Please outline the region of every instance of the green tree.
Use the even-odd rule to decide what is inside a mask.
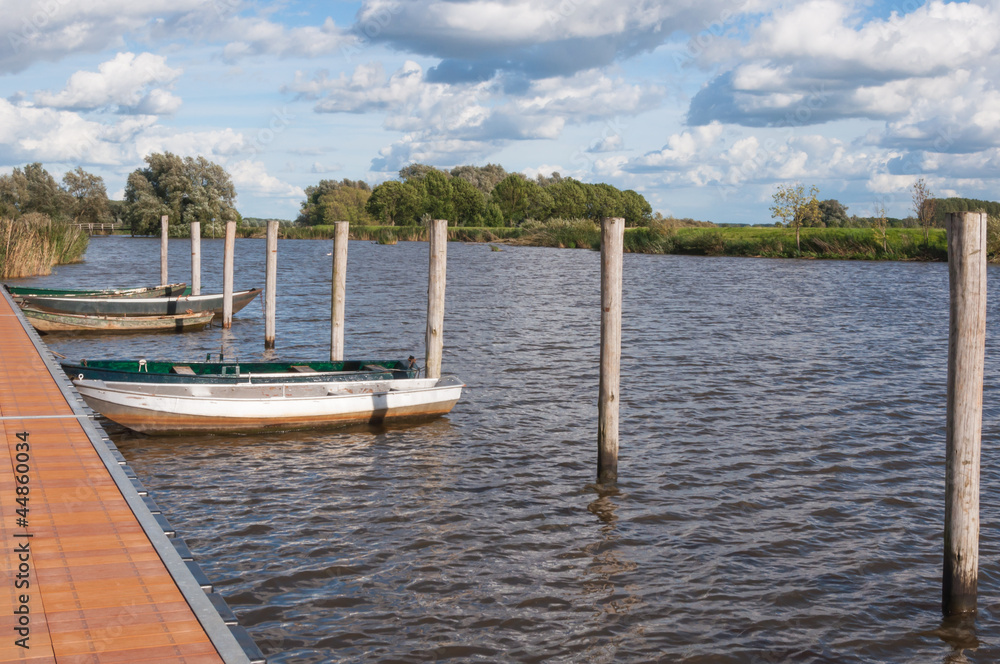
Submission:
[[[526,217],[530,208],[534,191],[538,186],[519,173],[514,173],[509,175],[496,185],[490,196],[490,202],[495,203],[500,210],[507,226],[515,226],[521,223]]]
[[[158,232],[160,215],[167,214],[171,224],[184,224],[194,221],[202,222],[203,228],[214,219],[218,222],[239,221],[240,217],[234,206],[236,193],[230,177],[223,167],[200,157],[180,157],[169,152],[149,154],[145,159],[148,167],[137,169],[129,176],[125,189],[126,215],[134,233],[149,234]]]
[[[41,163],[35,162],[21,168],[15,167],[10,175],[0,176],[0,209],[6,216],[17,217],[34,212],[46,215],[54,221],[66,221],[71,217],[74,200],[44,168]]]
[[[848,226],[850,222],[847,212],[848,208],[835,199],[829,199],[818,202],[822,223],[826,227],[841,227]]]
[[[107,223],[113,221],[104,181],[101,177],[87,172],[78,166],[75,170],[67,172],[63,178],[63,184],[65,191],[73,197],[74,203],[72,214],[75,220],[82,223]]]
[[[365,181],[345,179],[341,181],[322,180],[316,185],[305,188],[306,198],[300,205],[300,214],[295,223],[302,225],[332,224],[337,221],[348,221],[352,223],[367,223],[371,220],[366,210],[366,205],[371,194],[371,189]]]
[[[444,219],[453,224],[455,223],[455,207],[453,201],[453,190],[449,175],[434,168],[425,174],[420,180],[420,185],[423,191],[423,213],[430,215],[432,219]]]
[[[620,193],[620,209],[618,215],[624,218],[626,226],[632,227],[639,226],[648,226],[652,219],[652,210],[651,206],[643,196],[632,190],[625,190]]]
[[[459,177],[452,177],[451,184],[455,218],[454,223],[461,226],[476,226],[481,224],[487,208],[487,197],[482,191],[466,179]]]
[[[469,165],[458,166],[452,169],[450,173],[453,178],[463,179],[471,184],[481,191],[484,195],[489,196],[496,185],[509,175],[504,168],[497,164],[488,164],[482,167]]]
[[[441,172],[432,166],[426,164],[414,163],[402,168],[399,172],[399,176],[402,181],[418,181],[424,179],[430,172]]]
[[[621,192],[612,185],[604,183],[586,185],[587,199],[587,210],[586,217],[597,222],[602,218],[619,216],[621,207],[620,202]]]
[[[554,207],[554,200],[552,196],[545,187],[533,183],[527,214],[527,218],[543,221],[551,218]]]
[[[503,214],[498,204],[494,202],[488,202],[482,221],[482,225],[486,227],[502,227],[505,225]]]
[[[809,226],[819,223],[820,213],[817,187],[811,186],[807,196],[804,186],[798,182],[792,185],[779,185],[777,190],[772,196],[774,204],[770,209],[773,217],[779,219],[779,222],[795,229],[797,251],[801,252],[800,241],[800,227]]]
[[[587,213],[587,191],[585,185],[574,179],[568,178],[547,186],[546,190],[552,198],[553,202],[551,213],[552,217],[567,219],[576,219],[585,217]]]
[[[384,225],[414,225],[418,222],[421,202],[421,194],[412,184],[398,181],[390,180],[378,185],[373,189],[366,205],[366,212]]]

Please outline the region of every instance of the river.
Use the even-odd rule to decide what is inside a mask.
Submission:
[[[1000,662],[1000,404],[997,294],[989,304],[984,424],[979,612],[974,622],[943,622],[940,613],[943,512],[948,296],[947,265],[625,255],[619,480],[615,491],[595,488],[600,276],[597,252],[451,243],[449,249],[443,373],[461,376],[468,386],[451,416],[425,424],[252,436],[147,437],[117,430],[112,436],[147,488],[271,662],[667,662],[699,663]],[[349,243],[345,347],[347,357],[422,358],[426,310],[427,243]],[[332,242],[281,240],[279,244],[277,356],[286,359],[328,358]],[[245,360],[264,358],[262,304],[257,300],[235,316],[233,329],[122,338],[46,337],[51,348],[71,358],[203,359],[210,351]],[[159,239],[95,236],[83,262],[22,283],[72,287],[147,285],[159,281]],[[264,285],[264,240],[237,240],[236,290]],[[202,292],[221,292],[222,239],[203,241]],[[170,241],[170,280],[190,280],[188,240]],[[999,270],[989,268],[990,292],[997,293]]]

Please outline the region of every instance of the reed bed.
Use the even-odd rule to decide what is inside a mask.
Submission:
[[[79,228],[53,221],[46,215],[31,213],[16,219],[0,219],[0,278],[13,278],[51,274],[52,265],[79,262],[86,251],[89,241],[88,235]]]

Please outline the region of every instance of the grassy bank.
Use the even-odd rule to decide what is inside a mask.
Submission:
[[[86,251],[89,240],[87,234],[78,228],[65,224],[52,222],[47,216],[39,214],[29,214],[17,219],[0,219],[0,278],[12,278],[50,274],[53,265],[78,262]]]
[[[804,228],[800,230],[801,252],[796,247],[794,230],[783,228],[741,228],[678,228],[673,237],[674,249],[668,253],[703,255],[716,255],[785,258],[799,257],[829,259],[892,260],[947,260],[946,232],[942,229],[932,229],[926,242],[921,229],[887,229],[885,240],[873,229],[857,228]]]
[[[944,229],[932,229],[927,243],[919,229],[887,229],[884,248],[881,236],[871,229],[843,228],[805,228],[800,231],[801,251],[797,250],[794,230],[774,227],[671,228],[657,225],[625,229],[624,244],[626,252],[639,253],[788,258],[854,259],[873,260],[946,260],[946,242]],[[600,249],[600,233],[597,224],[584,220],[555,222],[527,230],[515,243],[524,245]]]

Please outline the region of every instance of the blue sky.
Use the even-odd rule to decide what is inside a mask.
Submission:
[[[0,40],[0,173],[39,160],[57,177],[79,165],[104,177],[111,197],[120,197],[128,174],[152,151],[204,156],[227,167],[238,190],[238,207],[245,216],[296,217],[305,187],[324,179],[363,179],[375,185],[414,161],[441,167],[493,163],[530,175],[551,173],[638,190],[663,214],[734,223],[770,223],[770,197],[780,183],[818,185],[821,198],[836,198],[862,216],[882,201],[894,217],[910,214],[912,182],[924,177],[934,195],[994,199],[1000,168],[1000,2],[892,2],[725,0],[380,0],[317,2],[246,2],[242,0],[88,0],[0,0],[6,34]]]

